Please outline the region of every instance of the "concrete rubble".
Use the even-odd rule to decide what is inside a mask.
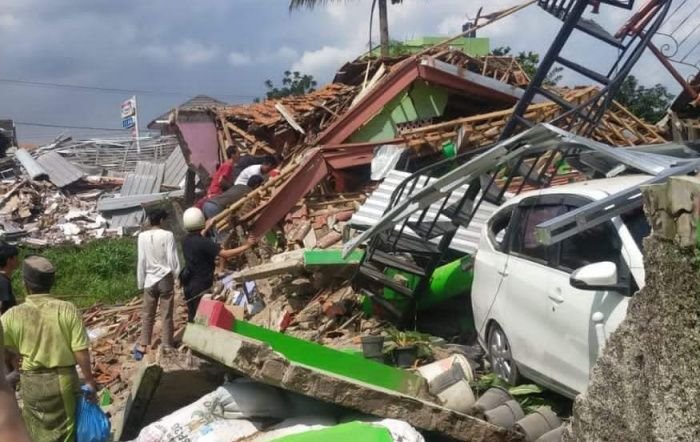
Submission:
[[[527,414],[544,413],[543,407],[526,409],[503,388],[503,400],[487,410],[472,407],[496,383],[480,390],[480,378],[487,370],[480,345],[459,345],[462,329],[441,338],[422,336],[428,349],[404,370],[395,368],[383,353],[371,361],[359,355],[363,337],[381,337],[401,348],[395,326],[377,315],[362,288],[351,283],[365,252],[342,258],[342,244],[367,227],[351,220],[369,199],[386,202],[369,224],[378,219],[391,204],[398,185],[381,187],[398,172],[408,173],[461,154],[477,152],[497,141],[530,79],[513,56],[473,56],[453,48],[424,50],[419,54],[348,62],[338,71],[332,83],[307,94],[233,106],[201,95],[155,119],[149,126],[161,130],[162,136],[142,141],[138,151],[130,140],[75,140],[65,137],[31,151],[19,149],[2,166],[0,224],[5,238],[34,248],[134,234],[144,225],[144,209],[167,202],[174,220],[201,195],[231,145],[239,155],[279,155],[283,160],[273,177],[213,218],[225,246],[241,244],[250,234],[260,239],[254,248],[217,268],[215,285],[204,295],[200,311],[219,308],[216,318],[229,320],[226,326],[187,322],[184,303],[177,304],[175,340],[179,350],[169,358],[159,353],[138,365],[131,360],[130,350],[138,335],[141,301],[136,298],[120,306],[95,305],[82,313],[91,338],[97,382],[113,395],[112,413],[119,441],[167,433],[171,441],[185,436],[164,432],[163,422],[196,400],[206,404],[235,377],[291,401],[312,401],[315,406],[399,422],[418,435],[431,434],[451,440],[492,442],[526,440],[516,429]],[[690,393],[698,389],[692,356],[698,352],[693,325],[697,322],[697,267],[693,251],[698,206],[690,204],[700,192],[700,180],[673,178],[668,185],[645,189],[646,206],[656,232],[646,243],[648,286],[630,302],[630,315],[609,342],[595,369],[588,393],[578,399],[565,440],[671,440],[670,434],[691,436],[699,418],[673,401],[698,405]],[[614,101],[589,139],[620,149],[665,143],[679,128],[650,125]],[[354,376],[341,367],[316,366],[283,350],[287,338],[322,348],[321,354],[387,375],[368,380],[367,373]],[[263,431],[287,428],[280,422],[300,416],[236,415],[242,440],[265,440]],[[552,173],[552,187],[592,178],[568,164],[559,175],[554,159],[560,152],[531,161],[541,174]],[[523,116],[533,123],[549,122],[566,113],[560,105],[538,94]],[[596,86],[550,87],[548,92],[574,105],[586,104],[600,91]],[[448,409],[435,386],[452,386],[459,381],[471,394],[469,403]],[[430,380],[414,369],[458,356],[465,368],[450,369]],[[521,176],[512,180],[496,175],[493,179],[515,193],[534,187]],[[472,237],[460,257],[475,251],[482,220],[463,235]],[[411,288],[412,280],[397,272],[389,276],[395,292]],[[444,326],[450,313],[456,316],[463,312],[448,303],[432,320]],[[510,412],[511,422],[498,427],[489,423],[495,410]],[[265,339],[248,336],[235,327],[264,330]],[[190,430],[213,423],[213,411],[209,417],[191,421]],[[559,440],[559,418],[548,408],[554,422],[552,440]],[[395,389],[381,383],[395,378],[402,380]],[[458,267],[471,273],[472,263],[465,259]],[[484,204],[484,220],[496,206]],[[185,383],[192,388],[175,397]],[[665,356],[657,361],[648,349]]]
[[[141,227],[144,205],[160,202],[165,198],[181,198],[183,193],[172,192],[183,187],[187,167],[176,140],[171,136],[142,141],[143,150],[138,153],[130,140],[92,140],[76,141],[63,137],[48,145],[40,147],[31,152],[22,149],[16,150],[13,166],[0,183],[0,223],[5,238],[10,241],[18,241],[29,246],[40,247],[65,243],[80,244],[85,241],[109,237],[121,236]],[[148,189],[138,183],[151,178],[156,185]],[[154,172],[141,172],[149,164],[158,165]]]
[[[194,348],[201,354],[218,361],[251,379],[345,407],[373,415],[403,420],[420,429],[439,432],[457,440],[504,441],[513,441],[522,440],[518,436],[488,424],[475,418],[445,409],[425,400],[417,390],[413,395],[400,394],[320,371],[310,367],[297,364],[272,351],[262,343],[250,339],[232,337],[230,332],[211,328],[189,326],[185,335],[185,343]]]
[[[649,186],[643,189],[646,214],[653,226],[653,234],[645,240],[646,286],[631,299],[626,319],[609,339],[602,355],[594,366],[588,391],[576,400],[571,424],[564,436],[565,441],[599,441],[603,440],[668,441],[697,440],[700,417],[696,411],[700,405],[700,399],[696,393],[700,387],[700,371],[696,358],[700,351],[700,334],[696,325],[700,319],[700,308],[697,251],[699,239],[696,230],[700,214],[700,178],[696,177],[671,177],[667,183]]]

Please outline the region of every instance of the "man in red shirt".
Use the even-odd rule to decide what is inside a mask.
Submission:
[[[216,171],[208,188],[207,193],[207,198],[211,198],[220,194],[231,186],[232,184],[231,180],[236,150],[233,146],[229,146],[226,151],[227,158],[219,167]]]

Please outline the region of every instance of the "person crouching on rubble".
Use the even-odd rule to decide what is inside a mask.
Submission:
[[[231,249],[223,249],[213,240],[202,235],[202,231],[205,226],[205,218],[203,212],[195,206],[186,210],[183,215],[183,225],[189,234],[184,238],[182,246],[185,263],[184,268],[180,275],[180,281],[183,287],[188,311],[188,321],[193,322],[199,303],[202,294],[213,286],[214,278],[215,261],[217,257],[224,259],[229,259],[241,254],[250,248],[255,242],[255,238],[250,238],[244,245]]]
[[[266,177],[278,166],[278,159],[274,156],[268,155],[263,158],[262,163],[258,164],[254,164],[242,169],[235,179],[234,185],[245,185],[254,176],[258,175]],[[240,161],[243,162],[245,157]]]
[[[168,215],[163,209],[153,209],[148,216],[151,228],[142,232],[138,235],[138,252],[137,275],[138,288],[143,291],[142,329],[139,342],[134,346],[133,353],[134,360],[141,360],[147,351],[151,343],[156,311],[159,303],[161,312],[162,324],[161,334],[163,350],[169,350],[173,349],[173,336],[174,286],[175,276],[180,273],[180,263],[173,233],[160,227],[162,222]]]
[[[226,150],[226,155],[227,159],[218,167],[207,190],[207,198],[211,198],[219,195],[229,188],[230,188],[233,183],[233,177],[234,163],[236,160],[236,148],[230,145]]]
[[[24,303],[11,309],[1,317],[5,348],[22,357],[21,367],[20,394],[23,402],[22,413],[24,421],[32,439],[36,442],[69,442],[75,439],[75,427],[76,408],[80,394],[80,384],[76,367],[76,362],[80,367],[86,386],[91,392],[89,399],[95,401],[96,386],[91,367],[88,336],[79,311],[73,304],[52,298],[49,294],[54,282],[55,268],[45,257],[31,256],[24,260],[22,270],[23,280],[28,295]]]
[[[214,218],[226,208],[233,204],[244,197],[253,190],[258,187],[264,182],[264,178],[260,175],[254,175],[247,180],[246,184],[236,184],[225,192],[218,196],[206,201],[202,207],[202,211],[207,220],[206,225],[203,230],[203,235],[206,235],[212,228]]]

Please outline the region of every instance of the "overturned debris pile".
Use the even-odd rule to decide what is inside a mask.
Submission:
[[[67,242],[78,244],[90,239],[96,239],[121,235],[120,231],[109,228],[106,219],[96,211],[96,200],[103,191],[99,188],[77,190],[73,195],[57,189],[49,182],[23,180],[0,184],[0,191],[3,195],[0,205],[0,224],[6,240],[15,241],[20,240],[25,244],[36,246],[52,245]]]
[[[91,352],[96,380],[101,387],[108,389],[117,402],[125,397],[130,386],[130,379],[137,367],[137,363],[133,359],[131,351],[140,334],[141,316],[143,305],[142,298],[138,297],[120,306],[106,306],[99,304],[93,306],[83,312],[83,320],[91,342]],[[184,332],[187,316],[184,302],[176,303],[174,318],[176,343],[180,341]],[[159,320],[156,324],[155,336],[160,336],[159,330],[161,325]],[[160,348],[157,340],[153,346],[154,350]]]
[[[700,308],[697,252],[698,240],[696,230],[700,214],[700,179],[696,177],[671,177],[667,183],[649,186],[643,189],[646,213],[653,227],[653,234],[646,239],[644,248],[646,275],[646,286],[631,298],[626,318],[612,335],[593,369],[587,392],[576,400],[572,422],[564,440],[571,441],[629,440],[642,441],[669,440],[696,440],[700,417],[696,411],[700,405],[700,399],[696,393],[700,387],[700,371],[696,357],[700,351],[700,333],[696,325],[700,319]]]

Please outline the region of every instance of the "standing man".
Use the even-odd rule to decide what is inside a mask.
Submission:
[[[185,260],[185,267],[181,275],[181,282],[184,288],[184,293],[188,309],[188,321],[193,322],[198,307],[201,294],[213,286],[214,279],[215,261],[217,257],[228,259],[241,254],[250,248],[254,242],[252,238],[243,245],[233,249],[223,249],[215,242],[209,238],[203,236],[201,232],[205,225],[205,217],[200,209],[193,207],[186,210],[183,215],[183,224],[188,233],[183,242],[183,253]]]
[[[168,214],[162,209],[154,209],[148,216],[151,228],[140,233],[138,237],[138,264],[137,273],[138,287],[144,291],[142,318],[142,331],[140,340],[133,349],[133,355],[136,360],[141,360],[150,347],[156,311],[160,302],[162,325],[162,347],[170,350],[173,346],[174,277],[180,273],[180,265],[173,233],[161,228],[161,224]]]
[[[22,271],[25,288],[28,294],[24,303],[11,309],[0,318],[4,332],[4,343],[7,349],[22,357],[20,391],[23,403],[22,416],[32,439],[36,442],[73,442],[75,437],[75,416],[77,401],[80,394],[80,384],[75,365],[79,365],[87,386],[92,393],[91,400],[95,400],[96,385],[93,376],[90,357],[88,337],[79,312],[73,304],[52,298],[49,294],[54,282],[55,268],[47,259],[37,256],[32,256],[24,260]]]
[[[18,250],[15,246],[2,242],[0,245],[0,314],[4,313],[8,310],[16,305],[16,299],[13,293],[11,282],[12,275],[18,266]]]
[[[234,182],[234,185],[243,185],[247,184],[249,179],[255,175],[266,176],[277,166],[277,159],[272,156],[265,156],[263,159],[261,164],[255,164],[247,167],[240,172]]]

